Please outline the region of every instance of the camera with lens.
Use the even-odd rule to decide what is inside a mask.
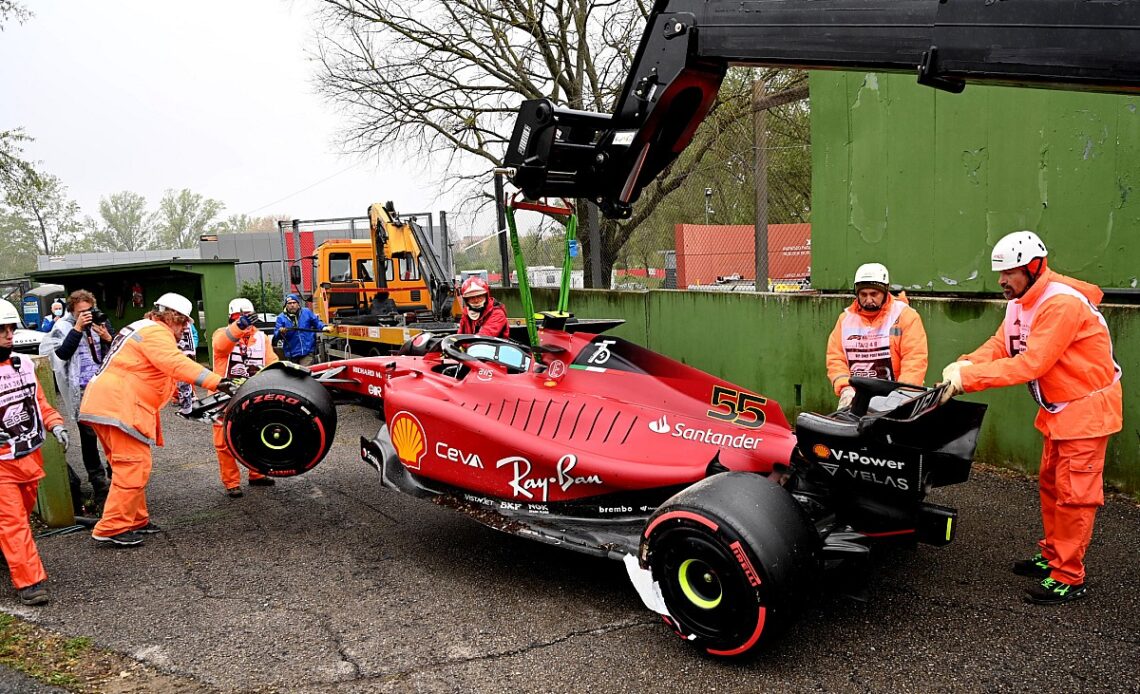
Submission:
[[[91,325],[102,325],[107,323],[108,319],[107,315],[97,307],[93,307],[87,310],[92,319]]]

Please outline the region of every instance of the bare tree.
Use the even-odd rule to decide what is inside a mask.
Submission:
[[[546,97],[574,109],[610,111],[629,71],[651,1],[599,2],[595,0],[453,0],[443,3],[414,0],[323,0],[319,35],[320,91],[343,106],[349,121],[345,133],[346,146],[359,153],[414,151],[419,157],[443,156],[447,163],[446,185],[469,193],[469,200],[484,204],[492,200],[488,170],[499,165],[521,100]],[[686,174],[674,164],[645,189],[631,221],[602,221],[602,276],[607,284],[612,263],[624,243],[660,202],[679,187]],[[697,165],[714,148],[717,107],[694,141],[688,161]],[[748,109],[724,110],[738,119],[748,114]],[[583,246],[589,258],[588,235],[583,234]],[[789,90],[799,87],[801,81],[785,85]]]
[[[3,30],[4,24],[11,20],[22,23],[32,16],[32,13],[21,3],[11,0],[0,0],[0,30]]]

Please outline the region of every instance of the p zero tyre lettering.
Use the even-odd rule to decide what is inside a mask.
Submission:
[[[335,434],[336,414],[332,399],[325,387],[310,376],[280,369],[268,368],[247,381],[235,394],[225,414],[224,429],[226,443],[244,465],[264,475],[275,477],[287,477],[303,473],[315,467],[327,454]]]

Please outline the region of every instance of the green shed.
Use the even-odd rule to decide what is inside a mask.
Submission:
[[[171,259],[167,260],[38,271],[29,275],[36,282],[49,282],[63,285],[68,293],[77,289],[86,289],[94,294],[100,308],[111,316],[114,327],[119,328],[143,317],[158,297],[167,292],[177,292],[192,300],[200,311],[194,322],[199,332],[199,355],[204,354],[211,358],[210,337],[215,329],[226,326],[228,303],[235,295],[235,259]]]

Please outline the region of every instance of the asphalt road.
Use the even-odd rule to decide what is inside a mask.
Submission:
[[[309,474],[229,500],[222,492],[208,428],[164,413],[168,446],[157,450],[148,500],[153,519],[167,529],[139,548],[117,549],[94,543],[85,533],[42,538],[38,543],[50,577],[53,602],[43,609],[19,608],[11,592],[0,591],[0,607],[67,635],[92,637],[97,645],[120,651],[210,689],[310,692],[436,691],[671,692],[715,691],[820,692],[1115,692],[1140,692],[1140,509],[1128,501],[1112,500],[1100,515],[1089,557],[1091,596],[1072,605],[1047,607],[1024,604],[1020,595],[1029,582],[1006,571],[1011,560],[1032,554],[1038,526],[1035,482],[979,471],[968,484],[937,491],[932,500],[961,510],[958,540],[947,548],[895,549],[879,554],[864,575],[841,580],[816,600],[789,633],[768,652],[744,662],[722,662],[693,651],[641,605],[619,562],[582,556],[493,531],[446,509],[383,490],[375,473],[358,459],[357,436],[374,433],[379,421],[370,413],[345,407],[331,457]],[[863,583],[864,601],[844,597],[838,588]]]

